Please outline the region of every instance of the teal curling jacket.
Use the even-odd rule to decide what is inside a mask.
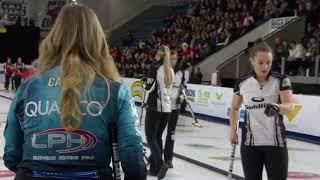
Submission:
[[[88,97],[84,98],[80,101],[80,110],[83,116],[83,122],[80,128],[76,130],[70,131],[63,128],[60,121],[60,104],[61,82],[59,77],[60,67],[56,66],[50,70],[34,77],[22,84],[16,93],[9,110],[8,114],[6,127],[4,133],[5,139],[4,160],[5,166],[14,171],[19,167],[32,170],[55,171],[79,171],[98,170],[107,174],[113,173],[109,165],[111,161],[111,149],[110,136],[108,128],[111,122],[116,123],[118,135],[119,155],[123,171],[128,176],[137,177],[146,175],[146,165],[143,159],[144,155],[141,133],[139,129],[139,120],[134,103],[134,101],[127,88],[123,85],[114,81],[109,80],[110,88],[110,92],[106,91],[106,82],[101,78],[97,77],[92,86]],[[110,93],[110,102],[106,105],[106,101],[109,92]]]

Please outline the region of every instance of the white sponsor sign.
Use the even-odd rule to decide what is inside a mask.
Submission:
[[[194,112],[197,113],[207,115],[224,119],[227,121],[229,120],[229,114],[232,100],[233,92],[233,88],[227,88],[211,86],[202,85],[188,84],[186,94]],[[309,135],[320,137],[320,96],[294,95],[294,102],[301,105],[300,111],[295,114],[289,122],[287,117],[284,118],[284,122],[288,131]],[[131,93],[136,95],[134,96],[137,102],[141,102],[141,99],[139,95],[139,89],[136,83],[141,80],[135,79],[123,78],[123,83],[127,85],[131,89]],[[244,110],[241,110],[241,117],[243,118],[244,114]],[[142,90],[140,94],[141,96],[143,91]]]
[[[228,114],[229,114],[233,93],[233,90],[230,88],[219,87],[191,84],[187,84],[186,94],[189,102],[194,112],[197,113],[216,117],[223,118],[227,120],[229,118]],[[122,78],[122,82],[130,89],[132,95],[137,102],[141,102],[143,95],[143,91],[142,82],[138,79],[126,78]]]
[[[199,85],[188,84],[186,93],[188,101],[189,101],[193,109],[196,113],[199,113],[211,116],[222,118],[228,118],[228,108],[230,107],[233,93],[232,89],[228,88],[218,87]]]
[[[231,104],[233,93],[233,88],[227,88],[211,86],[201,85],[188,84],[186,92],[188,99],[195,113],[207,115],[224,119],[228,122]],[[296,132],[302,134],[315,136],[320,137],[320,96],[294,95],[294,99],[295,103],[300,104],[300,109],[295,115],[291,116],[290,121],[285,115],[284,122],[288,131]],[[131,93],[134,98],[136,102],[141,102],[143,97],[143,89],[142,82],[138,79],[126,78],[122,78],[122,83],[126,85],[130,89]],[[241,116],[243,117],[244,113],[242,109]],[[38,110],[35,110],[34,113],[38,112]],[[50,111],[49,107],[48,114]]]
[[[42,30],[50,30],[58,14],[62,8],[66,3],[66,0],[48,0],[47,8],[46,11],[45,15],[42,16],[40,22],[40,26]]]
[[[122,78],[122,83],[126,85],[129,89],[136,102],[142,102],[143,98],[143,96],[144,90],[142,81],[140,79],[128,78]]]
[[[295,16],[290,16],[290,17],[274,18],[272,18],[270,22],[271,30],[280,28],[293,19],[297,17]]]
[[[301,105],[301,107],[297,114],[293,116],[291,120],[289,121],[287,117],[285,117],[285,121],[286,129],[289,131],[320,137],[320,97],[318,96],[298,95],[294,95],[294,99],[295,103],[297,103]]]
[[[21,19],[21,23],[23,24],[27,24],[28,18],[28,2],[30,1],[23,1],[5,0],[0,0],[0,13],[1,21],[5,20],[7,22],[3,22],[6,23],[4,24],[11,25],[17,22],[18,17],[22,18]]]

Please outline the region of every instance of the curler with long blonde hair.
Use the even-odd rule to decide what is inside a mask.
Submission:
[[[108,79],[115,80],[119,80],[119,75],[109,51],[104,32],[96,15],[90,8],[79,4],[77,5],[66,5],[60,12],[56,20],[54,25],[48,35],[43,41],[40,46],[39,53],[39,74],[43,73],[57,65],[60,65],[60,76],[62,84],[60,103],[61,112],[60,119],[64,128],[69,129],[76,129],[80,127],[82,123],[82,115],[80,111],[80,103],[81,99],[86,97],[94,81],[97,76],[101,77],[105,81],[108,94],[106,101],[106,106],[110,98],[110,89]]]
[[[160,58],[163,62],[164,72],[164,79],[165,87],[168,88],[171,86],[173,80],[173,76],[171,63],[170,50],[168,47],[164,45],[159,47],[158,52],[157,52]]]

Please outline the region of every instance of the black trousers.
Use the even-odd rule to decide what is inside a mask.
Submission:
[[[10,82],[10,79],[12,74],[5,74],[5,89],[7,89],[8,90]],[[12,89],[14,86],[13,85],[13,81],[12,84]]]
[[[175,132],[178,119],[179,115],[179,111],[177,110],[173,110],[171,114],[171,117],[169,121],[168,120],[167,132],[165,145],[164,154],[164,158],[165,162],[170,161],[172,161],[173,155],[174,144],[175,136]]]
[[[15,88],[15,90],[19,90],[18,89],[21,83],[21,78],[16,76],[13,77]]]
[[[265,165],[268,177],[268,180],[286,180],[288,172],[288,153],[287,148],[282,147],[262,146],[249,146],[241,145],[241,156],[244,173],[246,180],[262,180],[262,175],[263,167]]]
[[[145,131],[147,142],[149,146],[151,151],[151,155],[149,160],[150,164],[150,172],[155,173],[157,173],[160,169],[164,162],[162,157],[163,153],[163,148],[162,135],[167,123],[170,118],[171,113],[158,112],[153,110],[147,109],[146,113],[145,124]]]

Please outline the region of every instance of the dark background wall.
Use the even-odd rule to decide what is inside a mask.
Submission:
[[[1,63],[5,62],[7,57],[10,57],[13,61],[14,62],[16,61],[17,57],[22,57],[23,61],[27,64],[31,64],[32,61],[38,57],[38,48],[40,40],[40,32],[39,28],[35,27],[10,26],[7,29],[6,33],[0,33],[0,61]]]

